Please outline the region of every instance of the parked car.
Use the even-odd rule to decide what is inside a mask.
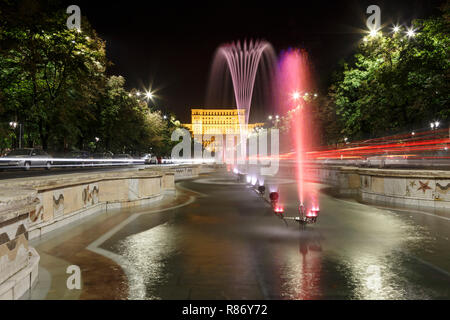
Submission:
[[[53,163],[50,155],[41,149],[35,148],[24,148],[12,150],[4,157],[9,159],[5,161],[2,161],[1,165],[3,166],[23,168],[28,171],[33,167],[44,167],[48,170],[50,170]],[[16,158],[19,160],[14,160]]]
[[[109,164],[112,162],[107,161],[95,162],[95,160],[99,160],[112,159],[113,157],[113,153],[109,152],[105,152],[101,153],[94,153],[92,156],[92,157],[94,160],[94,164],[99,165],[105,164]]]
[[[152,156],[151,154],[144,154],[139,158],[144,161],[144,164],[149,164],[150,160]]]
[[[113,159],[118,160],[131,160],[127,162],[122,162],[122,161],[116,164],[129,164],[133,163],[133,159],[134,159],[131,155],[127,154],[117,154],[113,156]]]
[[[91,152],[85,151],[72,151],[67,154],[67,158],[82,159],[88,159],[92,157],[90,153]]]
[[[144,159],[144,163],[147,164],[157,164],[158,162],[157,158],[156,156],[152,156],[150,155]]]
[[[92,155],[88,151],[84,151],[80,150],[82,151],[72,151],[64,155],[64,158],[71,159],[69,160],[76,159],[92,159]],[[93,165],[93,163],[92,162],[80,161],[73,160],[73,163],[72,161],[68,162],[65,162],[64,165],[71,165],[80,166]]]

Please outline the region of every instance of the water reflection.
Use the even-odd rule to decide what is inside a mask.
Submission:
[[[169,223],[165,223],[149,230],[128,237],[121,241],[118,249],[120,254],[125,258],[133,265],[132,272],[130,279],[130,299],[139,298],[160,299],[159,294],[151,289],[162,284],[166,284],[172,276],[167,267],[167,263],[177,252],[177,247],[173,232],[171,232]],[[140,295],[144,287],[145,296]]]
[[[301,300],[318,299],[321,295],[321,282],[322,250],[320,233],[313,229],[303,230],[299,235],[298,244],[298,252],[293,251],[287,257],[287,265],[285,270],[286,274],[282,288],[281,296],[285,299],[296,299]]]
[[[131,297],[140,288],[145,287],[145,297],[151,299],[214,299],[384,299],[426,299],[436,297],[448,297],[449,278],[437,277],[433,270],[412,257],[432,246],[433,240],[422,228],[391,213],[355,203],[342,202],[324,195],[320,198],[322,210],[318,224],[300,231],[295,223],[290,223],[287,227],[275,217],[267,214],[265,204],[259,199],[249,200],[248,192],[241,186],[234,186],[233,189],[223,188],[189,206],[180,208],[170,221],[143,232],[129,236],[120,241],[119,251],[135,268],[135,275],[130,278]],[[292,186],[284,185],[284,193],[289,202],[296,197],[295,189],[289,190]],[[198,191],[208,192],[208,185]]]

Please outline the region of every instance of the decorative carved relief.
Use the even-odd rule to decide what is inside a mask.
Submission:
[[[53,211],[54,217],[57,217],[63,215],[64,211],[64,196],[63,192],[59,191],[55,191],[55,192],[53,195]]]
[[[85,206],[93,205],[98,203],[99,189],[98,185],[89,185],[85,187],[82,192],[82,196],[83,202]]]
[[[35,202],[37,203],[34,210],[32,210],[29,214],[29,219],[31,223],[32,224],[37,223],[43,220],[44,207],[43,206],[42,194],[40,194],[36,197]]]
[[[23,245],[28,250],[28,233],[26,229],[24,224],[20,224],[17,230],[13,239],[10,239],[9,235],[5,232],[0,235],[0,258],[8,254],[9,261],[14,261],[17,255],[20,245]]]
[[[425,194],[427,190],[431,190],[431,187],[429,187],[429,181],[425,182],[419,181],[420,187],[416,190],[418,191],[422,190],[424,194]]]
[[[445,194],[450,193],[450,183],[449,183],[445,186],[441,185],[440,183],[436,183],[436,190],[438,193]]]

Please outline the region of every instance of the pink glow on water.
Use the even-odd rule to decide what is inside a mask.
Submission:
[[[317,192],[310,185],[306,189],[305,180],[305,170],[304,166],[305,158],[305,154],[312,145],[312,135],[314,123],[308,110],[309,98],[312,94],[313,85],[310,70],[310,65],[307,54],[304,50],[292,49],[281,54],[279,62],[279,66],[277,78],[277,91],[279,112],[291,115],[291,126],[292,138],[294,143],[297,167],[296,168],[296,175],[298,194],[298,198],[301,204],[305,204],[308,208],[309,212],[311,208],[318,209]]]

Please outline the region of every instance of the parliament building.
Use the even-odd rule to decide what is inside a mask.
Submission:
[[[240,136],[240,123],[245,123],[245,119],[246,117],[244,109],[191,109],[192,124],[184,124],[191,132],[193,136],[208,135],[233,135]],[[246,135],[252,132],[257,127],[263,127],[265,123],[255,123],[253,124],[248,124],[246,128],[243,129]],[[208,145],[210,141],[206,138],[203,142],[204,146]]]

